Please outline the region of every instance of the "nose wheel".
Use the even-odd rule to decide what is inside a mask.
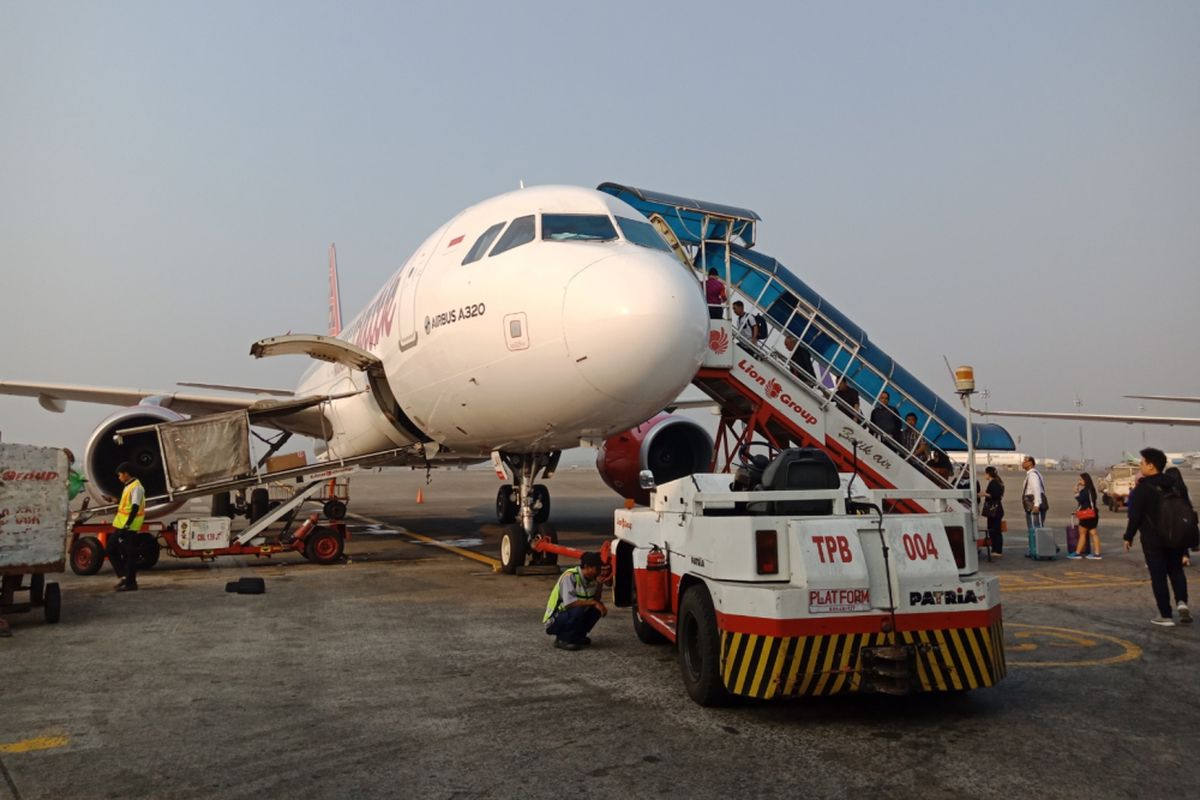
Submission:
[[[536,536],[544,536],[547,540],[557,541],[557,533],[548,522],[551,506],[549,489],[543,484],[535,482],[540,475],[544,479],[552,478],[562,451],[555,451],[544,454],[497,454],[513,475],[513,484],[499,487],[496,498],[496,519],[503,527],[500,544],[502,572],[513,574],[527,563],[553,564],[556,560],[545,559],[542,554],[531,550],[531,544]]]

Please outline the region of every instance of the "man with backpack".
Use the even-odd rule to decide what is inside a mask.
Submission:
[[[1150,574],[1152,589],[1160,616],[1151,620],[1152,624],[1168,627],[1176,625],[1168,591],[1168,578],[1174,595],[1180,623],[1192,623],[1192,617],[1187,605],[1187,582],[1182,566],[1182,558],[1196,529],[1196,516],[1189,503],[1181,480],[1162,474],[1166,464],[1166,455],[1155,447],[1141,450],[1140,472],[1142,476],[1128,498],[1128,522],[1124,537],[1124,549],[1129,552],[1135,535],[1140,532],[1142,548]]]

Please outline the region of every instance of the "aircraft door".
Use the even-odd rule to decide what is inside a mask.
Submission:
[[[403,351],[415,345],[418,339],[416,324],[416,292],[420,277],[433,249],[428,243],[412,256],[402,272],[398,288],[399,314],[399,349]]]

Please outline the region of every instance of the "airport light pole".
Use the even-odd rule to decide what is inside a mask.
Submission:
[[[961,366],[954,370],[955,386],[965,408],[971,514],[972,526],[978,518],[977,502],[978,498],[976,469],[975,448],[970,397],[975,391],[973,368],[969,366]]]

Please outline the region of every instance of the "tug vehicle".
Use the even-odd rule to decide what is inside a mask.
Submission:
[[[647,471],[643,484],[652,491],[650,507],[615,511],[615,538],[605,549],[612,575],[614,604],[631,608],[635,633],[643,643],[675,643],[683,681],[688,694],[701,705],[717,705],[735,695],[765,699],[856,692],[955,692],[994,686],[1006,673],[998,578],[980,576],[967,490],[865,490],[855,474],[839,473],[827,453],[815,448],[793,448],[745,462],[735,473],[695,474],[656,486]],[[903,499],[918,500],[929,512],[883,513],[904,507]]]

